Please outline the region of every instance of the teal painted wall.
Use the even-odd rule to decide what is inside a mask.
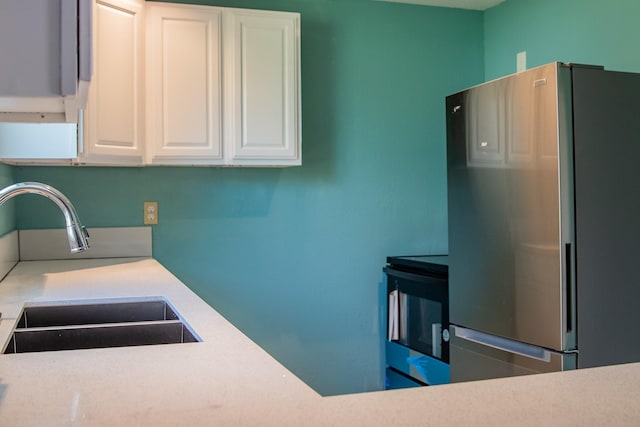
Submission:
[[[485,76],[487,80],[516,72],[516,54],[521,51],[527,51],[528,68],[550,62],[558,61],[602,65],[610,70],[639,72],[640,68],[640,50],[637,46],[640,39],[640,0],[612,0],[605,2],[598,0],[509,0],[485,12]]]
[[[142,225],[142,201],[158,200],[160,224],[153,229],[154,256],[218,311],[320,393],[327,395],[374,390],[382,387],[379,289],[383,280],[382,269],[387,255],[447,252],[444,96],[483,80],[483,16],[481,12],[357,0],[230,0],[201,2],[216,5],[298,11],[302,14],[303,167],[283,169],[170,168],[82,168],[20,167],[15,170],[16,180],[39,180],[55,186],[70,197],[87,227]],[[18,197],[19,228],[59,227],[64,221],[54,205],[33,195]]]
[[[10,200],[0,207],[0,236],[12,231],[16,228],[15,213],[16,210],[15,205],[15,200]],[[8,185],[14,183],[13,168],[8,165],[0,164],[0,188],[3,188]]]

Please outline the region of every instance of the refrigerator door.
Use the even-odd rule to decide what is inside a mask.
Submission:
[[[571,326],[569,309],[566,264],[572,263],[571,226],[564,223],[570,218],[570,206],[564,204],[563,188],[573,188],[566,180],[572,175],[563,167],[562,175],[559,165],[566,162],[568,149],[561,134],[568,128],[559,122],[559,113],[565,112],[562,88],[558,86],[559,64],[553,63],[460,92],[447,98],[448,190],[449,212],[449,288],[451,323],[543,347],[559,350],[571,348],[567,338]]]
[[[558,371],[576,368],[577,353],[562,353],[502,338],[465,328],[454,326],[451,341],[450,353],[451,363],[451,382],[460,382]]]
[[[640,361],[640,342],[638,331],[640,324],[640,270],[637,263],[640,258],[640,192],[638,188],[638,170],[640,155],[640,74],[605,71],[589,68],[573,67],[575,138],[576,242],[576,271],[579,283],[577,298],[578,341],[580,348],[579,368]]]

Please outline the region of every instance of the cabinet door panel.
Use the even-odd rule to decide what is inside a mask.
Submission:
[[[95,3],[94,14],[94,77],[89,94],[89,104],[86,114],[87,133],[80,161],[88,163],[112,163],[116,164],[141,163],[143,150],[144,127],[143,82],[143,3],[135,0],[100,0]]]
[[[175,5],[169,7],[149,4],[148,37],[149,83],[148,97],[150,154],[148,161],[154,164],[214,164],[222,162],[221,59],[221,13],[220,9],[194,6],[182,7]]]
[[[298,142],[299,135],[298,70],[298,19],[297,15],[254,11],[233,10],[229,15],[232,34],[228,34],[230,58],[228,72],[235,80],[231,86],[234,90],[230,97],[232,101],[232,112],[229,116],[233,122],[230,126],[233,154],[233,163],[244,160],[263,160],[267,163],[274,164],[273,160],[284,160],[291,164],[298,164],[299,157]]]
[[[187,22],[176,20],[168,20],[163,23],[164,42],[162,48],[163,62],[161,66],[164,74],[163,82],[164,138],[164,146],[169,148],[182,146],[207,147],[207,100],[207,47],[207,22]],[[185,52],[185,46],[189,46],[191,52]]]

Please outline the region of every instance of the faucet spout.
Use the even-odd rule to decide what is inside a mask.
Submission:
[[[71,252],[75,253],[83,251],[89,248],[88,240],[89,235],[85,227],[81,224],[74,207],[70,200],[62,193],[56,189],[46,184],[35,182],[24,182],[14,184],[0,189],[0,205],[4,204],[8,200],[20,194],[37,194],[45,197],[51,200],[59,207],[63,214],[65,219],[67,235]]]

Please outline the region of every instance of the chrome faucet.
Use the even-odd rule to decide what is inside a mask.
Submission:
[[[45,197],[51,200],[59,207],[63,214],[65,219],[67,235],[71,252],[75,253],[83,251],[89,248],[88,239],[89,235],[86,229],[80,222],[73,205],[67,197],[59,191],[48,185],[36,182],[25,182],[13,184],[0,189],[0,206],[8,200],[20,194],[37,194]]]

